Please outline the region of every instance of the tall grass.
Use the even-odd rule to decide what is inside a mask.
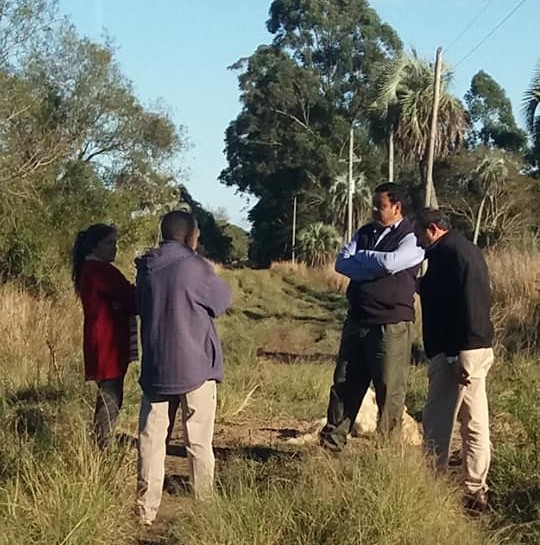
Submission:
[[[2,528],[0,543],[8,545],[53,545],[124,544],[131,543],[134,532],[132,513],[133,495],[126,491],[134,490],[135,463],[133,455],[120,451],[100,454],[88,440],[83,426],[73,430],[68,440],[54,446],[46,452],[36,452],[31,441],[19,444],[19,455],[16,465],[16,476],[0,488],[0,524]]]
[[[525,352],[530,353],[538,352],[540,348],[540,254],[539,250],[523,251],[507,247],[504,251],[496,251],[486,254],[491,277],[493,293],[493,303],[492,316],[496,331],[496,338],[500,348],[509,353]]]
[[[534,247],[529,250],[506,248],[485,253],[490,272],[493,296],[492,319],[495,325],[497,349],[508,354],[525,353],[534,354],[540,350],[540,269],[540,252]],[[272,269],[283,274],[292,274],[301,281],[344,294],[349,280],[335,271],[332,264],[319,268],[309,268],[303,263],[277,262],[272,265]]]
[[[315,451],[306,459],[273,460],[264,464],[237,459],[230,462],[221,470],[220,493],[213,505],[195,505],[190,512],[180,516],[167,545],[313,545],[338,544],[347,545],[457,545],[468,543],[483,545],[499,543],[495,537],[489,537],[484,529],[467,521],[459,506],[458,496],[450,486],[434,478],[417,452],[396,448],[377,448],[372,445],[366,445],[337,458]]]
[[[73,545],[135,542],[136,533],[131,516],[135,484],[134,450],[121,447],[104,455],[97,453],[88,439],[95,388],[82,382],[82,317],[79,303],[69,292],[54,299],[35,297],[9,285],[0,288],[0,422],[0,543]],[[266,464],[240,459],[219,463],[220,492],[214,505],[193,505],[174,528],[170,543],[304,544],[337,542],[394,545],[445,543],[497,543],[498,537],[487,538],[485,529],[464,519],[453,486],[434,477],[415,453],[359,444],[337,460],[314,450],[292,451],[286,446],[279,458]],[[249,427],[273,418],[290,422],[317,419],[323,416],[333,369],[331,364],[301,358],[318,353],[335,354],[346,305],[342,294],[347,281],[328,269],[313,270],[299,264],[280,263],[268,271],[219,271],[234,288],[234,308],[218,322],[226,356],[226,381],[219,389],[218,421],[224,426],[231,422]],[[507,353],[526,347],[528,356],[495,366],[490,383],[493,417],[494,463],[491,482],[497,512],[490,520],[499,527],[508,527],[508,543],[536,544],[540,530],[534,521],[538,516],[538,428],[538,362],[535,352],[538,294],[532,279],[539,276],[538,254],[488,254],[494,287],[496,328]],[[139,396],[136,365],[129,372],[120,427],[134,436]],[[421,368],[412,373],[409,408],[420,410],[425,394],[425,376]],[[281,363],[270,355],[280,352],[295,352],[289,364]]]
[[[27,385],[63,379],[79,370],[80,362],[80,348],[82,344],[82,314],[77,301],[71,293],[64,295],[57,299],[32,296],[13,285],[0,286],[0,330],[2,334],[2,343],[0,347],[0,367],[3,371],[0,380],[4,387],[15,388]]]

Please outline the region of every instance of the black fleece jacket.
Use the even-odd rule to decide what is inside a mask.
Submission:
[[[488,268],[481,250],[477,246],[455,231],[450,231],[427,250],[428,269],[425,275],[420,281],[420,292],[422,307],[423,334],[425,351],[430,358],[439,353],[450,355],[457,355],[463,350],[492,347],[493,338],[493,328],[490,318],[491,296]]]

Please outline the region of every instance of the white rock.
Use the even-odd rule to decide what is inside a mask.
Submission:
[[[378,410],[374,391],[370,388],[367,392],[361,406],[351,432],[351,436],[358,437],[374,434],[377,427],[377,422]],[[419,425],[411,416],[405,407],[403,415],[402,428],[402,440],[407,444],[418,446],[422,444],[422,436]],[[288,439],[285,443],[296,445],[302,445],[315,443],[318,439],[318,432],[323,428],[326,423],[326,417],[316,421],[310,428],[308,432],[298,437]]]

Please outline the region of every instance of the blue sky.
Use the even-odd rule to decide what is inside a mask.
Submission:
[[[226,68],[238,59],[250,55],[260,43],[267,43],[272,39],[265,27],[270,0],[60,0],[61,12],[69,15],[81,34],[100,41],[104,29],[117,47],[117,58],[125,74],[133,83],[136,94],[146,105],[161,99],[169,106],[175,122],[186,127],[192,146],[182,161],[189,173],[186,184],[193,197],[212,209],[224,206],[233,222],[247,227],[246,215],[249,204],[246,199],[218,182],[217,177],[226,164],[224,154],[224,130],[239,111],[237,75]],[[517,0],[373,0],[371,4],[383,19],[394,27],[407,47],[415,47],[422,57],[433,58],[437,46],[443,46],[446,61],[454,66],[518,4]],[[505,88],[512,101],[516,117],[521,124],[519,108],[522,95],[528,84],[535,64],[540,60],[539,0],[527,0],[513,16],[473,55],[456,66],[453,92],[461,98],[468,88],[472,76],[480,69],[487,71]],[[447,51],[448,47],[473,18],[486,5],[486,12],[455,45]]]

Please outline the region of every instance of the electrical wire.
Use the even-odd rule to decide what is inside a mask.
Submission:
[[[496,0],[489,0],[473,18],[465,28],[461,32],[450,44],[445,50],[447,52],[459,41],[476,22],[487,10],[494,2]]]
[[[505,22],[528,0],[522,0],[491,30],[476,46],[475,46],[463,57],[461,58],[459,62],[454,65],[454,68],[456,68],[478,50],[498,29],[502,27]]]

